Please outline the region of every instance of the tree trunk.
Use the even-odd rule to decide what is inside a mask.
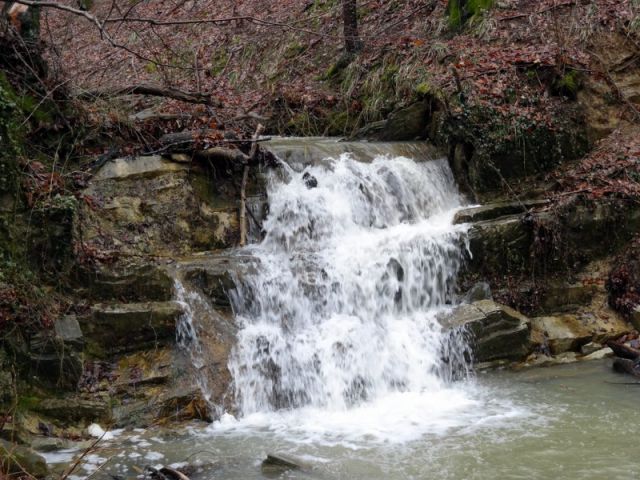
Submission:
[[[357,21],[357,9],[356,0],[342,0],[343,8],[343,23],[345,46],[345,52],[348,54],[357,54],[362,48],[362,43],[359,37]]]

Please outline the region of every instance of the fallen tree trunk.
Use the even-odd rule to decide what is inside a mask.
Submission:
[[[222,147],[213,147],[195,152],[196,156],[212,161],[223,161],[236,162],[244,164],[249,163],[250,157],[237,149],[230,149]]]
[[[165,97],[189,103],[212,105],[217,102],[214,102],[210,93],[190,92],[168,87],[162,87],[144,84],[127,86],[100,90],[88,91],[81,93],[77,97],[82,99],[89,100],[102,97],[114,97],[128,95],[143,95]]]
[[[606,343],[609,348],[611,348],[616,356],[624,359],[635,360],[640,358],[640,350],[635,349],[627,346],[621,343],[610,340]]]
[[[212,143],[235,143],[233,144],[249,143],[253,144],[270,140],[270,138],[258,139],[260,138],[244,139],[219,139],[220,131],[212,129],[199,129],[173,133],[169,133],[161,136],[158,141],[164,147],[168,147],[200,142],[208,138],[215,139]]]

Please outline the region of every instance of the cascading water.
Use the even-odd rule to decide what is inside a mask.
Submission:
[[[372,162],[362,162],[346,153],[283,175],[273,174],[269,187],[269,214],[264,224],[266,235],[262,243],[247,248],[261,261],[256,273],[244,277],[233,294],[234,311],[241,328],[230,364],[239,411],[245,416],[282,409],[311,408],[336,412],[372,404],[399,394],[436,395],[451,381],[455,366],[464,365],[463,345],[451,346],[436,317],[453,301],[455,280],[464,253],[465,228],[452,226],[453,213],[462,204],[446,160],[419,162],[403,157],[377,156]]]

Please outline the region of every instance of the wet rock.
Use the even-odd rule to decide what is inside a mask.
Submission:
[[[580,351],[582,354],[586,356],[603,349],[603,345],[597,342],[590,342],[586,344],[581,346]]]
[[[210,407],[199,388],[183,389],[181,388],[168,392],[162,400],[160,406],[157,416],[161,421],[172,421],[197,420],[212,421],[212,416]]]
[[[26,474],[36,478],[44,478],[50,473],[45,459],[30,448],[24,446],[12,444],[4,440],[0,440],[0,472],[6,472],[13,475],[17,475]]]
[[[467,208],[460,211],[455,215],[453,223],[457,224],[490,220],[509,215],[518,214],[524,214],[530,209],[547,205],[551,202],[543,199],[544,200],[524,200],[520,202],[516,201],[515,202],[509,201],[495,202],[475,207]]]
[[[317,178],[307,172],[305,172],[302,177],[305,184],[307,188],[312,189],[317,187],[318,183]]]
[[[612,349],[608,347],[604,347],[589,354],[582,357],[581,360],[585,361],[594,360],[599,360],[613,356],[614,353]]]
[[[488,282],[478,282],[465,294],[464,299],[464,303],[472,303],[477,301],[486,300],[492,300],[491,288]]]
[[[473,224],[469,231],[469,249],[471,253],[471,257],[468,263],[468,270],[475,273],[510,272],[526,271],[530,264],[530,247],[532,240],[532,232],[530,226],[523,222],[522,215],[512,215],[493,220],[481,221]]]
[[[253,271],[255,263],[260,261],[254,257],[225,255],[208,255],[199,257],[194,257],[185,260],[179,265],[179,269],[184,273],[184,278],[198,288],[202,290],[215,306],[226,307],[230,306],[229,294],[236,288],[236,281],[241,283],[244,275],[249,271]]]
[[[474,360],[479,363],[497,360],[520,360],[528,354],[532,346],[530,334],[530,322],[527,317],[508,307],[489,300],[483,300],[456,308],[451,314],[441,320],[446,329],[458,329],[463,328],[470,336],[470,341],[474,354]]]
[[[565,352],[578,350],[580,346],[589,342],[594,334],[574,315],[563,315],[557,316],[536,317],[531,319],[532,327],[534,331],[541,332],[552,354],[556,355]]]
[[[92,352],[97,355],[101,352],[114,353],[129,352],[155,346],[165,345],[174,341],[176,321],[182,313],[181,306],[176,302],[148,302],[144,303],[118,304],[101,304],[93,306],[91,316],[83,322],[83,327],[91,341]]]
[[[73,395],[69,395],[63,398],[52,398],[44,399],[34,406],[33,410],[44,416],[54,419],[62,425],[68,425],[87,424],[95,422],[108,422],[111,417],[111,411],[107,402],[93,399],[87,399]]]
[[[277,453],[270,453],[262,463],[261,468],[263,474],[270,476],[279,476],[290,470],[309,470],[310,466],[303,461],[287,454]]]

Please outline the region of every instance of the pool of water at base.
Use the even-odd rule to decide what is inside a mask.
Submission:
[[[640,449],[636,437],[640,416],[640,387],[631,378],[614,374],[608,360],[512,372],[504,371],[481,373],[475,379],[435,393],[399,394],[341,412],[303,410],[255,415],[237,420],[229,416],[212,425],[192,424],[173,430],[156,428],[119,432],[103,442],[101,448],[85,457],[70,479],[142,478],[141,471],[146,465],[188,465],[191,480],[264,478],[260,462],[271,452],[287,453],[302,460],[309,469],[282,473],[281,478],[302,479],[556,479],[627,479],[640,477]],[[46,453],[47,458],[61,470],[78,452],[64,451]]]

